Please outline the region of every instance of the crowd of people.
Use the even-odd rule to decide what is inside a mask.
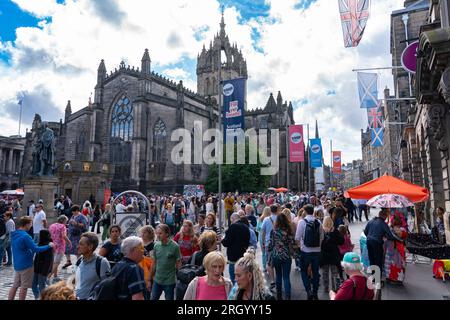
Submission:
[[[72,203],[69,197],[57,197],[54,206],[58,214],[57,221],[49,226],[42,201],[30,202],[26,215],[21,217],[14,224],[12,207],[0,203],[0,215],[4,217],[6,229],[5,236],[0,237],[0,259],[6,253],[6,266],[14,265],[14,283],[8,297],[13,300],[19,287],[19,299],[26,299],[27,289],[31,288],[36,299],[110,299],[159,300],[163,293],[166,300],[227,300],[290,300],[292,296],[291,281],[292,263],[301,276],[308,300],[319,300],[319,286],[333,300],[353,300],[374,299],[375,291],[366,284],[366,267],[377,265],[387,280],[402,281],[405,271],[405,250],[403,242],[407,234],[407,223],[404,215],[398,212],[390,216],[385,208],[373,219],[369,221],[369,209],[364,201],[353,201],[338,194],[237,194],[227,193],[220,201],[213,195],[198,197],[185,197],[181,195],[149,195],[148,202],[132,196],[125,196],[102,207],[91,198],[80,207]],[[118,213],[148,211],[150,223],[142,227],[135,236],[124,237],[120,226],[112,223],[113,210]],[[353,251],[349,226],[355,220],[362,221],[363,214],[368,223],[362,235],[361,255]],[[63,282],[57,273],[72,265],[75,277]],[[256,250],[261,250],[261,261],[256,260]],[[227,266],[229,278],[223,275]],[[219,221],[219,205],[223,216]],[[226,248],[225,255],[221,251],[222,246]],[[60,267],[65,255],[66,263]]]

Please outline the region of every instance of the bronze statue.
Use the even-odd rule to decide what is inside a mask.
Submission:
[[[33,163],[32,174],[39,176],[52,176],[54,171],[55,154],[55,150],[54,146],[55,138],[53,130],[49,128],[47,124],[46,124],[43,129],[40,125],[36,130],[36,136],[34,144]]]

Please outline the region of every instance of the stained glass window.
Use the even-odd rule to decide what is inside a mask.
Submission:
[[[133,136],[133,107],[130,100],[124,94],[117,102],[114,106],[112,117],[112,121],[111,138],[118,138],[123,141],[130,141]]]

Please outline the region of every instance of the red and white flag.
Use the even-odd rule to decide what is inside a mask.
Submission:
[[[340,13],[344,39],[344,45],[346,48],[351,47],[356,47],[361,40],[370,14],[370,0],[338,0]]]

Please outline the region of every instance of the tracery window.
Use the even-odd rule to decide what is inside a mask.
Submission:
[[[112,115],[111,138],[118,138],[122,141],[130,141],[133,136],[133,107],[130,100],[123,94],[114,106]]]
[[[129,98],[124,95],[122,95],[118,101],[114,105],[111,118],[111,134],[110,157],[110,161],[115,164],[120,163],[126,163],[131,161],[131,143],[133,136],[133,107]]]
[[[167,131],[165,123],[160,119],[159,118],[155,124],[153,132],[153,161],[156,162],[162,162],[166,160],[166,145]]]

